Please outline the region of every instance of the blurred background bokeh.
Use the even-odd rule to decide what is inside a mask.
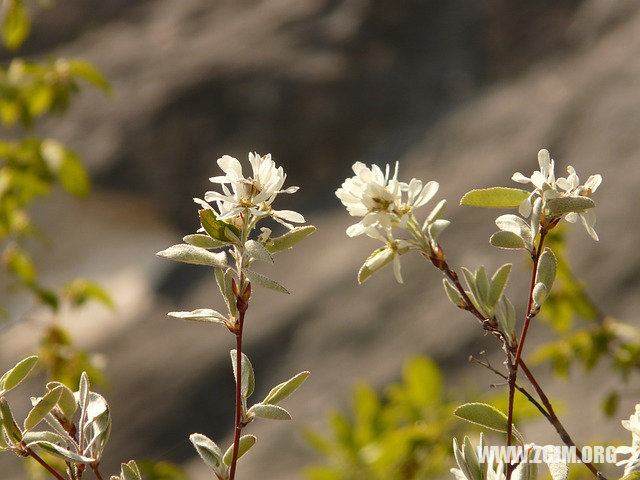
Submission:
[[[219,305],[213,277],[206,269],[169,263],[154,255],[199,226],[193,199],[209,188],[208,177],[219,174],[215,159],[226,153],[245,161],[248,151],[270,152],[288,174],[288,184],[302,187],[298,194],[278,199],[280,207],[299,210],[319,231],[264,272],[291,288],[291,297],[258,290],[245,327],[246,348],[256,368],[258,394],[304,368],[313,374],[288,405],[294,423],[263,423],[250,426],[261,442],[241,463],[240,478],[301,479],[301,468],[319,459],[300,437],[303,425],[323,430],[327,411],[348,405],[353,384],[363,380],[379,388],[398,379],[405,359],[417,354],[431,355],[444,370],[447,389],[485,388],[497,379],[467,361],[468,355],[494,346],[471,320],[445,300],[438,272],[417,257],[402,259],[406,285],[398,286],[386,270],[358,288],[355,273],[376,242],[344,236],[350,220],[333,194],[355,161],[381,164],[401,161],[401,177],[440,181],[439,198],[448,198],[451,226],[442,237],[451,264],[495,268],[507,260],[515,263],[511,299],[525,284],[525,259],[490,248],[487,239],[494,230],[494,212],[458,207],[458,198],[471,188],[510,184],[513,171],[533,172],[538,148],[549,148],[559,173],[572,164],[583,177],[600,172],[605,180],[596,195],[599,243],[593,242],[579,226],[569,233],[570,261],[603,312],[636,323],[640,262],[638,208],[640,197],[640,3],[633,0],[453,0],[445,2],[422,0],[57,0],[50,8],[33,10],[32,34],[18,53],[31,60],[56,56],[81,58],[94,64],[112,84],[112,96],[87,87],[65,115],[36,125],[35,133],[57,138],[80,154],[92,177],[92,194],[81,203],[59,191],[36,203],[33,215],[50,240],[33,251],[43,279],[52,285],[81,275],[99,282],[114,299],[113,311],[94,303],[62,319],[80,348],[103,355],[108,385],[104,391],[111,404],[114,429],[104,465],[107,472],[129,458],[173,461],[186,467],[195,480],[211,477],[195,458],[187,436],[196,430],[228,443],[232,431],[233,383],[227,359],[232,340],[223,330],[168,319],[165,312]],[[554,398],[562,399],[568,428],[582,443],[603,437],[625,437],[617,421],[606,420],[599,407],[610,387],[620,382],[601,367],[585,378],[579,369],[560,383],[545,365],[537,367]],[[2,294],[11,314],[1,329],[0,363],[3,367],[38,349],[39,337],[32,334],[51,319],[24,294]],[[529,442],[556,442],[552,428],[542,422],[532,422],[527,428]],[[1,458],[0,477],[8,480],[22,475],[14,460]],[[632,377],[623,397],[623,417],[639,396]],[[555,337],[544,328],[533,329],[532,345]],[[11,139],[17,132],[4,128],[2,135]],[[16,54],[2,51],[3,62]]]

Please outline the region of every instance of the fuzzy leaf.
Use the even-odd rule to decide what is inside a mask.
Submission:
[[[140,471],[135,461],[131,460],[130,462],[121,464],[121,480],[142,480],[142,476]]]
[[[445,278],[443,281],[444,288],[447,295],[451,302],[458,307],[463,309],[466,304],[465,301],[458,291],[450,281]]]
[[[490,238],[490,244],[496,247],[506,249],[524,249],[526,248],[524,240],[519,236],[513,232],[505,231],[500,231],[493,234]]]
[[[47,414],[54,408],[61,396],[62,392],[62,387],[56,387],[43,396],[34,406],[29,413],[24,422],[24,429],[27,431],[31,430],[46,417]]]
[[[38,360],[38,356],[30,356],[17,363],[12,369],[5,373],[0,381],[0,389],[5,393],[16,387],[18,385],[25,379],[32,370]]]
[[[518,207],[522,201],[530,195],[530,192],[521,189],[506,187],[494,187],[492,188],[471,190],[462,197],[460,204],[469,206],[495,208],[507,208]]]
[[[371,275],[388,264],[393,260],[393,251],[388,248],[384,247],[376,250],[369,256],[360,269],[358,273],[358,283],[361,284],[365,282]]]
[[[208,235],[202,234],[192,234],[183,237],[183,241],[188,244],[198,247],[208,249],[214,249],[223,247],[229,245],[228,243],[222,242],[213,238]]]
[[[238,459],[244,455],[256,442],[256,437],[252,435],[245,435],[240,438],[239,442],[238,451]],[[224,455],[223,460],[224,464],[230,467],[231,463],[233,454],[233,445],[231,445]]]
[[[15,442],[19,444],[22,440],[23,434],[15,421],[12,413],[8,403],[4,397],[0,397],[0,412],[1,416],[2,424],[10,439]]]
[[[571,195],[567,197],[561,197],[547,200],[545,203],[545,208],[550,216],[557,216],[572,212],[582,212],[587,209],[595,207],[594,201],[590,198],[581,196],[572,197]]]
[[[287,294],[291,293],[284,287],[277,282],[263,275],[251,270],[245,269],[244,272],[246,276],[252,284],[260,286],[268,289]]]
[[[306,225],[308,226],[296,227],[279,237],[271,238],[264,245],[267,250],[271,253],[276,253],[291,248],[298,243],[316,231],[316,227],[310,225]]]
[[[195,433],[189,437],[197,452],[206,464],[217,473],[225,477],[226,477],[226,468],[223,463],[222,453],[219,447],[214,442],[204,435]]]
[[[69,442],[64,437],[56,433],[47,431],[33,431],[25,433],[23,440],[27,444],[39,441],[45,441],[65,446]]]
[[[512,264],[508,263],[501,266],[492,277],[487,302],[488,306],[492,308],[498,301],[502,295],[506,286],[512,266]]]
[[[268,404],[256,404],[249,409],[249,415],[253,414],[254,416],[267,419],[282,420],[290,420],[291,416],[288,411],[281,407],[276,405]]]
[[[271,254],[263,245],[263,244],[255,240],[248,240],[245,244],[246,250],[252,258],[258,260],[273,264],[274,262],[273,258]]]
[[[156,255],[175,261],[191,264],[219,267],[226,267],[226,255],[224,252],[216,253],[210,252],[206,249],[187,244],[177,244],[157,253]]]
[[[237,313],[237,308],[235,296],[234,297],[232,286],[232,279],[233,277],[231,269],[224,270],[221,268],[215,268],[215,274],[216,282],[223,297],[230,313],[234,318]]]
[[[211,309],[204,308],[202,309],[197,309],[189,312],[185,311],[175,312],[170,312],[166,315],[176,318],[207,323],[218,323],[225,324],[226,318],[220,313],[216,311]]]
[[[244,353],[242,355],[242,362],[241,369],[242,373],[241,394],[246,399],[253,394],[255,386],[255,377],[253,368],[250,361]],[[234,349],[230,351],[234,377],[237,383],[237,351]]]
[[[557,261],[554,253],[550,248],[546,247],[539,259],[538,264],[536,277],[536,281],[542,283],[546,288],[547,294],[550,292],[555,278],[557,266]]]
[[[57,457],[61,458],[67,461],[75,463],[93,463],[96,459],[80,455],[54,443],[52,443],[47,441],[39,440],[26,445],[30,448],[38,447]]]
[[[205,231],[214,239],[221,241],[221,242],[232,243],[238,239],[241,235],[240,229],[230,224],[217,219],[212,209],[200,209],[199,214],[201,224]],[[231,232],[231,236],[227,232],[227,230]]]
[[[304,371],[299,373],[290,379],[274,387],[265,398],[262,403],[265,404],[270,404],[274,405],[282,401],[287,398],[299,388],[306,380],[310,376],[310,371]]]
[[[546,287],[542,282],[538,282],[534,287],[532,294],[535,305],[542,305],[548,294],[548,291]]]

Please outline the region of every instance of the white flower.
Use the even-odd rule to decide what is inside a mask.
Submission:
[[[425,204],[435,195],[439,186],[437,182],[431,181],[423,185],[421,181],[414,178],[408,184],[397,181],[398,169],[397,161],[393,175],[390,179],[390,165],[386,165],[385,174],[376,164],[369,167],[359,161],[352,166],[355,176],[345,180],[341,187],[336,191],[336,195],[341,201],[351,216],[363,217],[361,221],[347,228],[347,234],[352,237],[363,234],[370,227],[388,229],[394,226],[405,226],[403,222],[407,221],[406,214]],[[403,191],[407,194],[406,201],[403,201]]]
[[[300,214],[290,210],[272,210],[271,205],[279,193],[295,193],[299,187],[290,187],[282,190],[286,177],[281,166],[277,168],[269,153],[263,157],[255,153],[249,153],[249,159],[252,169],[252,176],[244,177],[241,164],[236,158],[226,155],[218,159],[217,163],[226,175],[209,178],[211,182],[221,185],[222,193],[215,191],[207,191],[204,198],[208,202],[216,201],[219,211],[219,219],[231,219],[248,210],[256,217],[271,216],[277,221],[291,229],[293,226],[285,222],[304,223],[306,219]],[[231,189],[226,185],[231,184]]]
[[[578,176],[572,166],[567,167],[568,177],[555,179],[554,162],[545,148],[538,152],[539,171],[534,171],[530,178],[519,172],[514,173],[511,180],[521,183],[531,183],[535,188],[531,195],[520,204],[519,213],[526,218],[531,214],[533,196],[540,196],[544,202],[550,199],[569,196],[576,197],[580,196],[589,197],[595,192],[602,181],[602,176],[598,174],[590,176],[584,185],[580,185]],[[573,223],[580,218],[587,232],[594,240],[598,241],[598,236],[594,229],[596,218],[592,208],[579,212],[573,212],[566,214],[564,218],[569,222]]]
[[[389,178],[390,168],[387,163],[385,173],[376,165],[372,165],[370,169],[362,162],[356,162],[352,168],[356,176],[346,179],[340,188],[335,191],[336,195],[341,201],[351,216],[363,217],[361,221],[347,228],[347,235],[352,237],[365,233],[368,227],[380,226],[384,228],[391,228],[393,212],[398,210],[401,205],[401,193],[402,185],[397,181],[398,166],[397,162],[393,178]]]
[[[632,446],[621,446],[616,449],[616,454],[627,454],[631,455],[628,459],[617,462],[616,466],[625,466],[624,473],[625,476],[634,471],[640,471],[640,404],[635,405],[635,412],[630,416],[629,420],[624,420],[621,422],[624,428],[628,430],[632,433]]]

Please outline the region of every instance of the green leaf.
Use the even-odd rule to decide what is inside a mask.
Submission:
[[[512,266],[512,264],[508,263],[501,266],[492,277],[487,301],[487,305],[492,308],[495,306],[502,295],[507,284]]]
[[[572,212],[582,212],[587,209],[595,207],[595,203],[591,198],[579,196],[574,197],[571,196],[567,197],[561,197],[547,200],[544,206],[549,216],[558,216]]]
[[[245,269],[244,272],[246,276],[250,281],[254,285],[256,285],[285,294],[291,293],[284,287],[277,282],[263,275],[251,270]]]
[[[204,308],[202,309],[197,309],[189,312],[185,311],[175,312],[170,312],[166,315],[176,318],[207,323],[217,323],[226,324],[226,317],[220,313],[216,311],[211,309]]]
[[[73,393],[67,386],[59,382],[50,382],[46,385],[48,390],[52,390],[56,388],[61,388],[61,395],[58,401],[58,406],[62,412],[66,419],[71,419],[73,415],[77,410],[78,406]]]
[[[19,278],[26,285],[34,286],[36,280],[37,272],[36,268],[32,260],[26,251],[18,247],[10,246],[4,250],[4,258],[2,259],[8,270]]]
[[[237,458],[242,457],[256,442],[256,437],[252,435],[245,435],[240,438],[238,448],[238,454]],[[232,461],[233,451],[233,445],[231,445],[224,455],[223,460],[224,464],[230,466]]]
[[[22,440],[27,444],[39,441],[46,441],[50,443],[65,445],[68,443],[68,440],[63,437],[63,436],[53,432],[47,431],[34,431],[26,432]]]
[[[27,431],[31,430],[40,423],[55,406],[61,397],[62,391],[62,387],[56,387],[43,396],[33,407],[24,421],[24,429]]]
[[[289,249],[316,231],[316,227],[310,225],[306,225],[308,226],[296,227],[279,237],[271,238],[268,239],[264,246],[271,253],[276,253],[284,250]]]
[[[200,209],[199,214],[201,224],[205,231],[214,239],[228,243],[233,243],[234,239],[226,234],[226,229],[230,230],[236,237],[240,238],[241,234],[240,230],[231,224],[218,220],[212,209]]]
[[[273,264],[274,260],[270,252],[263,245],[263,244],[255,240],[248,240],[245,244],[246,251],[251,257],[251,258]]]
[[[226,469],[223,464],[222,453],[219,447],[214,442],[204,435],[195,433],[189,437],[197,452],[206,464],[222,477],[226,479]]]
[[[265,404],[272,404],[274,405],[286,399],[298,389],[306,380],[310,376],[310,371],[304,371],[299,373],[290,379],[274,387],[265,398],[262,403]]]
[[[446,293],[451,302],[456,306],[463,309],[466,305],[466,303],[462,296],[451,282],[445,278],[443,280],[443,285]]]
[[[241,386],[241,391],[242,397],[246,399],[254,393],[255,383],[255,377],[253,368],[249,359],[243,352],[242,354],[242,362],[241,369],[242,373]],[[234,349],[230,351],[232,361],[232,365],[234,377],[237,383],[237,351]]]
[[[489,281],[487,276],[486,271],[484,266],[480,266],[476,271],[475,277],[476,281],[476,287],[479,295],[479,299],[483,304],[487,304],[488,295],[490,286],[489,285]]]
[[[121,480],[142,480],[142,476],[138,467],[135,461],[131,460],[130,462],[121,464]]]
[[[9,405],[4,397],[0,397],[0,412],[3,426],[8,435],[11,440],[18,444],[22,441],[22,432],[15,421]]]
[[[14,50],[20,47],[28,36],[30,31],[30,19],[28,11],[21,0],[9,0],[8,4],[9,6],[6,12],[3,24],[3,39],[6,46],[9,50]]]
[[[214,249],[224,247],[229,245],[228,243],[222,242],[213,238],[208,235],[202,234],[192,234],[183,237],[183,241],[188,244],[198,247],[208,249]]]
[[[613,417],[617,412],[619,405],[620,399],[620,395],[618,391],[614,390],[607,395],[602,403],[602,409],[606,416]]]
[[[57,457],[61,458],[66,461],[77,463],[93,463],[96,459],[80,455],[56,444],[47,441],[39,440],[26,445],[30,448],[38,447]]]
[[[526,248],[524,240],[519,236],[513,232],[505,231],[500,231],[493,234],[490,238],[490,244],[496,247],[506,249],[524,249]]]
[[[191,264],[219,267],[226,267],[226,255],[224,252],[216,253],[210,252],[205,249],[186,244],[178,244],[157,253],[156,255],[175,261]]]
[[[70,60],[68,64],[69,73],[74,76],[85,80],[107,93],[111,93],[111,86],[104,76],[92,65],[87,62],[80,60]]]
[[[66,191],[72,195],[80,198],[84,198],[89,194],[90,188],[90,182],[88,174],[82,163],[76,154],[66,149],[58,173],[61,184]]]
[[[64,292],[74,306],[81,306],[91,299],[98,301],[110,309],[114,309],[115,305],[109,294],[99,285],[92,281],[84,279],[77,279],[69,283],[64,288]]]
[[[257,417],[268,419],[281,420],[290,420],[291,416],[288,411],[281,407],[277,405],[267,404],[257,404],[252,406],[249,410],[248,414],[253,415]]]
[[[467,436],[465,436],[463,442],[462,448],[464,453],[464,457],[467,468],[469,469],[473,478],[483,479],[483,474],[477,457],[476,452]]]
[[[557,267],[557,260],[553,252],[550,248],[546,247],[543,252],[538,261],[538,264],[536,278],[536,282],[541,282],[546,288],[548,294],[551,290],[555,278]]]
[[[30,356],[17,363],[12,369],[5,373],[0,381],[0,387],[5,393],[16,387],[18,385],[25,379],[35,366],[38,360],[38,356]]]
[[[506,433],[508,420],[506,415],[496,408],[488,404],[480,403],[468,403],[455,408],[454,415],[469,422],[486,428],[492,430]],[[517,438],[521,438],[521,434],[513,427],[513,433]]]
[[[216,282],[232,317],[235,317],[237,313],[236,299],[233,293],[232,284],[232,270],[230,269],[223,270],[222,268],[215,268],[215,274]]]
[[[506,187],[494,187],[492,188],[471,190],[462,197],[460,204],[470,206],[496,208],[509,208],[518,207],[531,193],[521,189]]]

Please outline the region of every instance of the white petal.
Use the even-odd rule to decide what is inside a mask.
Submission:
[[[538,153],[538,162],[540,167],[540,171],[545,178],[545,179],[549,176],[549,172],[551,164],[550,153],[545,149],[541,149]]]
[[[398,283],[403,284],[403,278],[402,280],[401,270],[400,257],[398,254],[394,254],[393,263],[393,269],[395,278]]]
[[[599,241],[599,238],[593,227],[594,227],[596,220],[595,214],[590,210],[580,213],[579,216],[584,226],[588,233],[595,241]]]
[[[521,173],[519,172],[515,172],[512,177],[512,180],[519,183],[530,183],[531,179],[530,178],[525,176]]]
[[[429,181],[424,187],[416,199],[414,206],[418,207],[423,205],[433,198],[433,197],[437,192],[439,188],[438,182],[433,181]]]
[[[570,223],[575,223],[578,219],[578,214],[575,212],[570,212],[565,216],[565,220]]]
[[[242,168],[240,162],[235,158],[228,155],[224,155],[224,156],[218,159],[217,162],[220,168],[223,170],[230,180],[235,180],[243,178],[242,173]]]
[[[542,189],[547,180],[545,175],[541,172],[540,171],[536,171],[532,174],[531,179],[531,181],[536,188],[541,189]]]
[[[352,225],[347,228],[346,233],[349,237],[353,237],[358,236],[366,232],[366,231],[368,227],[366,227],[361,223],[357,223]]]
[[[304,223],[305,221],[304,217],[300,213],[290,210],[282,210],[276,211],[272,211],[272,216],[288,221],[296,223]]]
[[[598,174],[589,177],[587,181],[585,183],[584,187],[590,190],[592,191],[590,192],[595,192],[601,183],[602,181],[602,176]]]

